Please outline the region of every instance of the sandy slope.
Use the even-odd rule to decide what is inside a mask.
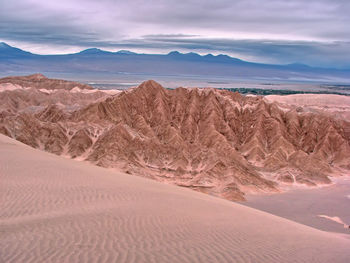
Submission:
[[[84,163],[63,158],[33,149],[0,134],[0,262],[333,262],[348,262],[350,255],[350,240],[341,235],[324,232],[262,212],[211,196],[137,177],[118,173]]]

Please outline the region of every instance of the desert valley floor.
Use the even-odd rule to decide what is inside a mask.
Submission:
[[[114,171],[61,157],[34,149],[0,134],[0,191],[1,195],[0,232],[0,262],[242,262],[348,262],[350,255],[350,239],[345,235],[322,231],[228,201],[193,191]]]
[[[302,187],[278,194],[256,195],[249,195],[246,202],[240,202],[244,205],[271,213],[318,229],[326,231],[342,233],[350,235],[350,231],[349,227],[350,221],[350,177],[346,176],[339,178],[334,178],[334,184],[327,186],[312,188],[313,189]]]

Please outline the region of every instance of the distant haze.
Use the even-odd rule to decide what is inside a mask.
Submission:
[[[41,54],[73,53],[92,47],[113,51],[126,49],[137,52],[152,53],[167,53],[173,50],[188,52],[192,51],[201,54],[218,54],[222,53],[248,61],[278,64],[301,63],[316,67],[350,68],[350,0],[295,0],[291,1],[277,0],[270,1],[248,0],[235,0],[207,1],[191,0],[183,2],[164,0],[145,1],[133,0],[129,1],[111,0],[65,0],[55,1],[33,0],[18,0],[14,1],[0,0],[0,40],[29,51]]]

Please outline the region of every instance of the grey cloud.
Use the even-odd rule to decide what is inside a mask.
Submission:
[[[146,39],[168,38],[182,38],[195,37],[199,37],[199,35],[182,34],[151,34],[147,35],[143,35],[142,37]]]
[[[283,63],[300,62],[313,65],[348,67],[350,63],[349,47],[350,37],[350,0],[295,0],[291,1],[279,0],[264,1],[260,0],[222,0],[214,1],[192,0],[185,1],[157,0],[147,1],[135,0],[131,1],[111,0],[65,0],[55,1],[33,0],[18,0],[14,1],[0,0],[0,40],[6,40],[46,46],[68,45],[78,47],[103,47],[128,49],[159,50],[168,51],[177,49],[207,52],[219,52],[232,54],[236,56],[263,62]]]

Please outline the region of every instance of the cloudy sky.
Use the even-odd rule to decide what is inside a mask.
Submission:
[[[249,61],[284,64],[295,62],[324,67],[350,68],[350,0],[225,0],[189,0],[185,1],[163,0],[122,0],[0,0],[0,40],[29,51],[42,54],[67,53],[76,52],[86,48],[94,47],[114,51],[122,49],[147,53],[165,53],[174,50],[204,54],[210,53],[215,54],[223,53]]]

